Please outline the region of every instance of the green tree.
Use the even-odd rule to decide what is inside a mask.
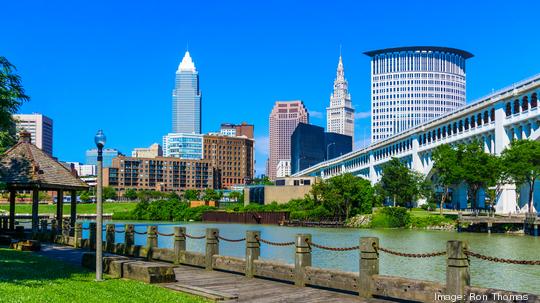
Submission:
[[[5,57],[0,56],[0,154],[15,143],[16,130],[15,129],[15,122],[12,115],[15,114],[22,104],[29,99],[24,90],[21,84],[20,77],[15,73],[16,69]]]
[[[88,191],[83,191],[79,193],[80,198],[82,202],[90,202],[91,200],[91,193]]]
[[[439,146],[433,151],[432,156],[434,163],[433,168],[435,171],[435,185],[442,187],[444,191],[441,197],[440,204],[440,213],[442,216],[443,210],[443,204],[447,201],[449,194],[449,188],[458,184],[462,181],[462,177],[463,173],[458,161],[458,151],[450,145],[445,144]]]
[[[117,197],[116,189],[112,187],[108,186],[105,186],[103,189],[102,196],[104,200],[111,199],[116,199]]]
[[[200,195],[199,191],[195,190],[194,190],[188,189],[190,190],[186,190],[183,195],[184,200],[188,201],[198,200]]]
[[[336,176],[313,185],[311,193],[314,205],[310,207],[320,213],[324,212],[323,208],[328,211],[333,211],[335,216],[342,217],[347,219],[352,215],[371,212],[373,206],[375,201],[374,196],[374,190],[369,181],[348,173],[342,175]]]
[[[209,189],[209,188],[204,191],[203,200],[207,202],[210,201],[219,201],[222,195],[222,193],[217,191],[213,189]]]
[[[486,189],[497,184],[501,176],[502,171],[499,159],[495,156],[484,152],[483,146],[480,142],[476,141],[471,143],[459,145],[457,149],[457,161],[462,171],[462,179],[468,184],[468,199],[470,202],[472,208],[477,208],[477,193],[482,188]]]
[[[504,175],[514,182],[518,190],[522,185],[527,184],[529,188],[528,205],[529,212],[532,212],[535,181],[537,180],[540,175],[540,142],[529,140],[515,140],[511,142],[510,146],[503,151],[501,155],[501,159]]]
[[[230,191],[229,197],[228,195],[229,199],[230,199],[234,201],[242,201],[243,203],[243,192],[237,191],[232,191],[231,193]]]
[[[130,200],[136,200],[137,198],[137,192],[133,189],[127,189],[124,193],[124,197]]]
[[[270,177],[265,176],[261,178],[254,178],[252,183],[254,184],[263,185],[274,185],[274,183],[268,178]]]
[[[385,197],[390,198],[393,202],[394,206],[412,206],[412,202],[416,199],[424,196],[425,191],[423,191],[424,185],[425,185],[423,176],[419,173],[411,170],[397,158],[392,158],[388,163],[383,164],[379,190],[383,195]]]

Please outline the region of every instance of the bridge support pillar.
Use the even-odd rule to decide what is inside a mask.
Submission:
[[[254,275],[254,260],[258,259],[260,255],[260,244],[258,240],[260,236],[260,231],[246,231],[246,259],[245,276],[251,279]]]
[[[466,294],[466,287],[470,285],[470,278],[469,261],[465,251],[468,247],[467,242],[453,240],[447,242],[447,259],[446,282],[446,294],[456,296],[456,295],[465,298]]]
[[[295,253],[295,286],[305,286],[305,280],[304,267],[311,266],[312,262],[311,252],[311,248],[307,242],[311,242],[311,234],[297,234],[295,243],[296,248]]]
[[[185,261],[186,241],[186,229],[185,227],[175,226],[174,229],[174,249],[175,259],[174,263],[176,264],[180,264]]]
[[[487,225],[487,233],[490,234],[491,234],[492,230],[492,224],[493,224],[492,222],[488,222]]]
[[[105,251],[110,252],[114,252],[113,250],[115,243],[115,225],[113,224],[107,224],[106,227],[106,240]]]
[[[374,285],[372,276],[379,274],[379,259],[377,250],[379,246],[379,239],[375,237],[360,237],[360,247],[359,278],[358,289],[360,297],[369,298],[373,296],[373,291]]]
[[[212,270],[213,268],[213,255],[215,255],[219,254],[219,244],[218,240],[219,234],[219,230],[216,228],[207,228],[206,231],[206,245],[205,266],[206,270]]]

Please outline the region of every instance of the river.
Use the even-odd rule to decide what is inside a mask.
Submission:
[[[461,240],[468,241],[470,250],[478,253],[505,258],[535,260],[540,259],[540,237],[516,235],[474,233],[460,233],[448,231],[381,229],[319,228],[283,227],[272,225],[262,225],[185,222],[134,222],[136,231],[143,232],[148,224],[157,225],[160,233],[173,233],[173,226],[185,226],[188,234],[199,236],[205,234],[205,229],[209,227],[218,228],[221,236],[231,239],[244,238],[246,230],[257,230],[261,232],[261,238],[271,241],[280,242],[294,241],[296,233],[310,233],[314,243],[338,247],[353,246],[358,245],[360,236],[373,236],[379,238],[381,247],[403,252],[418,253],[445,251],[447,240]],[[495,263],[471,258],[471,285],[476,286],[495,288],[540,294],[540,266]],[[380,274],[418,279],[444,282],[446,261],[444,256],[431,258],[418,259],[399,257],[381,253],[380,258]],[[312,266],[357,272],[359,267],[359,254],[357,250],[341,252],[328,251],[313,248]],[[261,243],[261,258],[294,264],[294,250],[293,246],[283,247],[269,246]],[[220,255],[245,257],[245,242],[235,243],[220,241]],[[187,250],[200,252],[204,252],[205,242],[200,240],[187,239]],[[173,237],[158,237],[158,246],[173,248]],[[146,245],[146,235],[135,235],[135,245]],[[116,243],[122,243],[125,235],[116,233]],[[127,222],[113,221],[121,231]],[[88,237],[86,231],[82,237]]]

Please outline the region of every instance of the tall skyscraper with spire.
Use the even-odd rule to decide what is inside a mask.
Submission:
[[[201,105],[202,97],[199,85],[199,76],[189,52],[187,50],[176,72],[175,87],[173,91],[172,126],[172,133],[178,133],[201,134],[202,114]]]
[[[344,76],[344,70],[341,53],[340,53],[335,82],[334,80],[333,92],[330,97],[330,105],[327,109],[327,132],[337,133],[347,135],[352,137],[352,142],[354,142],[354,115],[355,111],[351,102],[351,97],[348,91],[348,83]]]

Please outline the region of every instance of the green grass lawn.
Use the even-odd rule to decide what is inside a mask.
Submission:
[[[106,278],[103,282],[94,282],[95,276],[94,272],[59,261],[40,256],[30,252],[22,252],[0,248],[0,302],[56,302],[82,302],[86,303],[93,302],[149,302],[153,303],[160,302],[210,302],[201,298],[169,290],[156,286],[133,280],[115,279]]]
[[[104,202],[103,207],[103,212],[106,213],[123,212],[130,211],[135,208],[137,202],[109,202],[111,203]],[[96,205],[92,203],[78,203],[77,206],[77,214],[95,214]],[[49,213],[56,214],[56,205],[39,204],[39,213],[43,214],[45,213]],[[16,213],[20,214],[25,213],[31,213],[31,204],[16,204]],[[68,204],[64,204],[63,211],[64,214],[70,214],[70,207],[69,202]],[[0,204],[0,210],[9,211],[9,204]]]

